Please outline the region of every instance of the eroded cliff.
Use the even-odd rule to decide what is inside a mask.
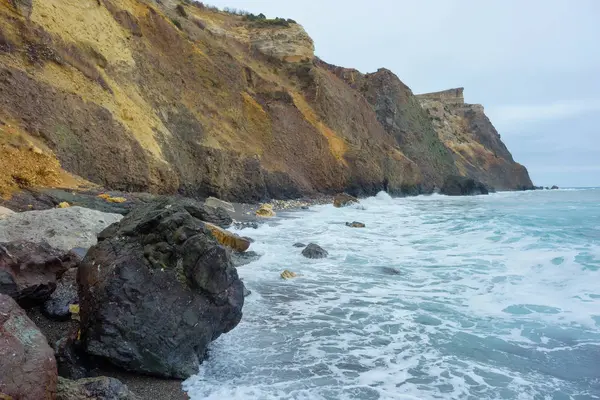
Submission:
[[[189,2],[142,0],[0,0],[0,156],[6,158],[16,149],[10,142],[28,143],[17,150],[27,161],[47,159],[53,173],[36,166],[31,182],[18,181],[19,173],[6,175],[3,196],[13,187],[28,184],[64,185],[68,179],[85,179],[111,189],[183,194],[196,197],[216,196],[229,200],[256,201],[269,197],[284,198],[346,190],[362,196],[384,189],[396,194],[411,194],[429,191],[440,186],[445,176],[458,173],[475,175],[485,182],[501,182],[500,188],[514,189],[524,185],[526,179],[490,176],[516,166],[508,153],[495,153],[505,161],[501,166],[479,164],[478,157],[469,158],[455,148],[437,124],[428,102],[422,107],[417,97],[388,69],[348,79],[348,72],[315,59],[313,42],[300,25],[290,20],[254,20]],[[458,117],[472,125],[468,139],[493,152],[502,142],[489,148],[487,135],[477,133],[485,115],[465,113]],[[454,118],[457,111],[449,109],[440,118]]]

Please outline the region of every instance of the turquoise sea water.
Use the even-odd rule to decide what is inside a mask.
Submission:
[[[594,399],[600,399],[600,189],[499,193],[488,196],[452,198],[437,195],[394,199],[383,193],[363,201],[360,207],[336,209],[329,205],[291,214],[253,230],[242,231],[256,240],[251,249],[263,254],[261,259],[237,270],[253,294],[246,299],[243,319],[237,328],[215,341],[198,375],[184,383],[193,399]],[[330,252],[325,260],[306,260],[292,244],[316,242]],[[303,276],[286,282],[278,275],[287,268]],[[343,224],[347,221],[365,222],[366,229],[350,229]]]

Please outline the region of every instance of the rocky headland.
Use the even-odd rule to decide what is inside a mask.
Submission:
[[[526,168],[515,162],[480,105],[465,104],[462,88],[416,96],[393,72],[384,68],[369,74],[329,64],[315,56],[312,38],[293,20],[220,11],[198,2],[167,0],[0,0],[0,399],[185,399],[179,382],[198,371],[211,341],[235,328],[242,318],[244,299],[249,294],[235,269],[261,257],[251,250],[252,239],[227,230],[234,225],[244,233],[284,211],[328,203],[338,207],[355,206],[359,198],[383,191],[399,196],[439,192],[449,195],[485,194],[494,190],[533,190]],[[316,243],[289,245],[308,259],[325,258],[329,253]],[[285,269],[280,276],[289,280],[301,276]],[[362,222],[347,221],[347,228],[366,228]]]

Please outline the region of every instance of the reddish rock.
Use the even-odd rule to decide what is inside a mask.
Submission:
[[[26,314],[11,297],[0,294],[0,398],[6,397],[21,400],[50,400],[55,398],[57,383],[57,370],[53,351],[44,336]]]
[[[8,243],[0,243],[0,293],[8,295],[15,299],[23,306],[30,306],[47,300],[56,288],[58,276],[62,275],[68,268],[76,263],[77,257],[71,253],[66,253],[52,248],[46,243],[34,243],[23,241],[17,241]]]

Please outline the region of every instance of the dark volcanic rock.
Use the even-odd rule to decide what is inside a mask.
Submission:
[[[559,187],[555,185],[554,184],[551,188],[551,190],[555,190],[559,189]]]
[[[55,355],[59,376],[65,377],[71,379],[81,379],[87,377],[90,369],[90,364],[88,359],[81,349],[81,342],[77,338],[77,329],[55,343]]]
[[[489,189],[482,183],[470,178],[455,175],[447,177],[441,190],[441,193],[450,196],[480,195],[486,195],[489,193]]]
[[[60,377],[58,381],[56,400],[142,400],[127,389],[126,385],[116,379],[107,377],[87,378],[74,381]]]
[[[302,255],[308,258],[315,259],[325,258],[328,256],[328,252],[316,244],[312,243],[311,243],[302,251]]]
[[[52,293],[50,297],[43,305],[41,309],[44,315],[48,318],[59,321],[64,321],[69,319],[71,315],[69,308],[69,304],[78,304],[77,281],[76,283],[77,268],[73,268],[64,273],[57,283],[56,290]]]
[[[23,241],[12,242],[0,244],[0,293],[6,294],[12,297],[22,305],[28,307],[44,301],[49,298],[55,289],[57,276],[65,272],[68,268],[76,263],[76,256],[71,253],[66,253],[52,248],[46,243],[34,243]]]
[[[235,327],[241,319],[243,302],[243,286],[230,259],[230,251],[218,244],[201,219],[207,215],[201,206],[185,201],[168,199],[135,209],[120,222],[109,227],[98,236],[99,243],[91,248],[79,268],[78,276],[82,341],[84,349],[89,354],[103,358],[117,366],[136,372],[165,377],[186,378],[198,371],[209,343]]]
[[[53,352],[46,339],[13,299],[0,293],[0,399],[4,394],[9,399],[53,400],[56,391],[57,371]]]

